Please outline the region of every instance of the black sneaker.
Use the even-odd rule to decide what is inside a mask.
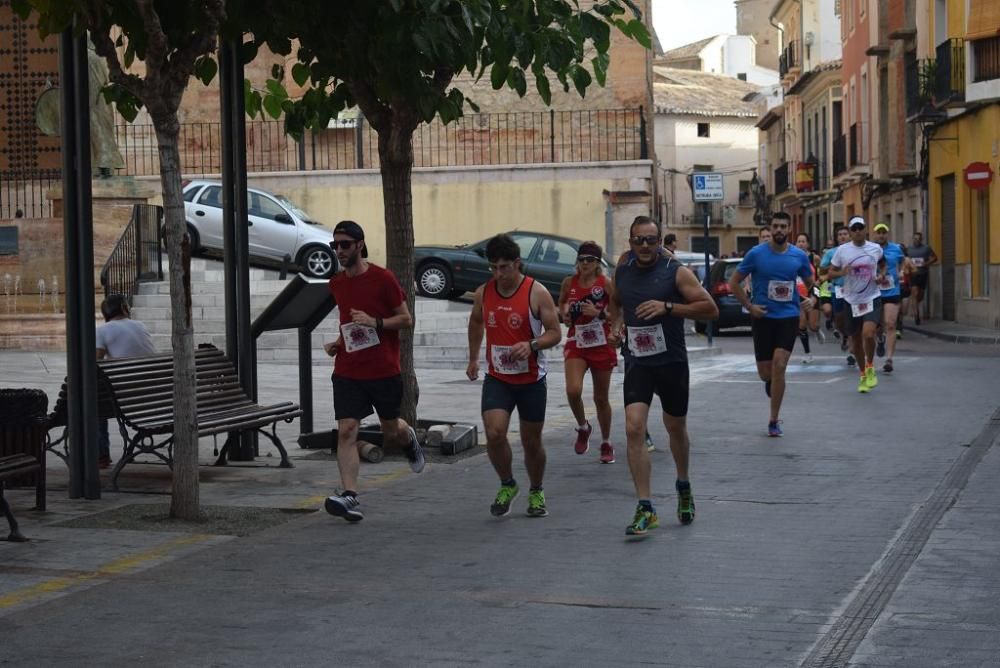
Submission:
[[[330,514],[334,516],[341,517],[350,522],[360,522],[364,517],[358,508],[360,503],[355,496],[347,496],[334,494],[328,497],[325,502],[325,510]]]
[[[678,495],[677,516],[682,525],[689,525],[695,520],[695,505],[691,489],[690,483],[682,485],[678,484],[675,485]]]
[[[849,354],[846,359],[846,364],[847,362],[848,367],[853,367],[857,364],[856,360],[854,356]]]
[[[419,473],[424,469],[425,463],[424,453],[413,427],[408,427],[410,438],[410,445],[405,452],[406,456],[410,463],[411,469],[414,473]]]
[[[879,357],[884,357],[886,353],[886,336],[884,332],[878,335],[876,341],[876,355]]]
[[[511,504],[517,497],[519,493],[519,486],[515,485],[501,485],[499,490],[491,507],[491,514],[495,516],[500,517],[507,515],[510,511]]]
[[[883,366],[883,372],[888,373],[892,373],[894,369],[892,360],[890,359],[891,360],[887,360]]]

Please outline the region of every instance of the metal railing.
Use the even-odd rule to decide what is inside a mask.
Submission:
[[[695,211],[691,214],[683,214],[681,217],[681,224],[691,226],[704,227],[707,217],[711,226],[715,226],[724,223],[721,207],[717,205],[711,205],[707,206],[703,205],[696,205]]]
[[[833,170],[833,175],[838,175],[847,171],[848,166],[847,155],[847,136],[842,134],[833,140],[832,152]]]
[[[163,255],[160,229],[163,217],[163,209],[159,206],[144,204],[134,204],[130,221],[102,269],[100,279],[106,296],[113,294],[123,294],[131,306],[133,296],[141,280],[163,280]]]
[[[849,142],[848,146],[849,150],[849,154],[848,163],[851,168],[862,164],[861,147],[859,141],[858,128],[858,124],[856,123],[850,126],[849,131]]]
[[[634,109],[620,109],[487,113],[467,115],[445,126],[439,122],[421,125],[413,135],[414,167],[433,167],[614,161],[644,159],[648,157],[645,121],[642,107]],[[246,135],[247,172],[367,169],[379,168],[378,134],[360,117],[336,121],[326,130],[305,133],[300,143],[284,133],[283,121],[248,121]],[[182,123],[179,141],[181,169],[184,174],[221,173],[221,123]],[[119,173],[138,176],[159,174],[156,137],[152,125],[118,125],[116,139],[127,164]]]
[[[788,162],[783,162],[779,167],[774,170],[774,190],[775,196],[789,190],[789,171],[790,167]]]
[[[936,47],[936,60],[934,90],[935,103],[939,105],[964,101],[965,95],[965,55],[964,40],[960,38],[952,38],[944,41]]]
[[[979,82],[1000,79],[1000,36],[972,41],[972,47],[974,62],[973,82]]]
[[[47,218],[52,216],[52,202],[48,198],[48,192],[53,186],[61,185],[61,169],[48,170],[20,171],[0,171],[0,219],[27,218]]]
[[[791,69],[797,66],[796,51],[796,42],[791,40],[779,56],[779,73],[780,77],[784,77]]]

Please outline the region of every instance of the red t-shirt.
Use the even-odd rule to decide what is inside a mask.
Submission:
[[[397,307],[405,301],[405,295],[395,275],[389,271],[370,263],[366,272],[354,277],[348,276],[346,272],[337,273],[329,280],[329,289],[339,309],[341,334],[340,349],[334,361],[334,373],[343,377],[362,380],[380,379],[400,375],[400,346],[398,330],[384,330],[374,333],[378,341],[375,346],[371,330],[352,327],[351,309],[357,309],[373,317],[390,318]],[[351,352],[347,350],[349,336],[358,347]],[[349,333],[343,329],[348,325]]]

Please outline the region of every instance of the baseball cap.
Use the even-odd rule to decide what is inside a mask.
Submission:
[[[363,241],[365,237],[363,229],[358,223],[350,220],[345,220],[339,222],[334,229],[334,234],[342,234],[348,236],[357,241]],[[368,258],[367,244],[362,249],[362,257]]]
[[[578,256],[592,256],[600,259],[603,254],[602,248],[594,241],[585,241],[580,246],[578,250]]]
[[[876,232],[884,231],[887,232],[889,231],[889,226],[884,223],[880,223],[874,226],[873,230]]]
[[[866,227],[866,222],[863,217],[859,216],[855,216],[850,219],[848,226],[849,229],[853,229],[859,227]]]

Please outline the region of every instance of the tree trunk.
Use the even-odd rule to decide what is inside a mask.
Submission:
[[[197,404],[194,390],[196,386],[191,301],[190,268],[190,245],[187,235],[182,195],[178,145],[179,127],[177,114],[152,115],[158,143],[168,257],[172,323],[171,340],[174,362],[173,385],[173,404],[174,416],[172,490],[170,516],[178,519],[195,520],[200,518],[198,463],[198,430],[196,418]]]
[[[405,292],[408,306],[415,322],[413,246],[414,242],[411,179],[413,156],[411,140],[414,128],[393,116],[388,128],[379,129],[378,144],[385,216],[387,268],[395,274]],[[400,358],[404,389],[401,416],[408,423],[415,426],[419,389],[413,366],[413,329],[401,331]]]

